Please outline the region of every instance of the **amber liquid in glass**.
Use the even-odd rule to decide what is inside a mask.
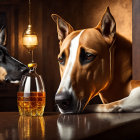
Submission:
[[[19,112],[20,115],[33,116],[41,116],[43,115],[46,101],[45,92],[29,92],[31,93],[18,92],[17,95],[17,100]]]

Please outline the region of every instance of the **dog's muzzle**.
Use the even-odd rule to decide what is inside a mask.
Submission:
[[[69,113],[70,114],[75,113],[79,113],[79,109],[80,111],[79,106],[80,108],[79,104],[80,104],[78,100],[74,98],[74,97],[73,93],[70,93],[67,91],[63,92],[60,92],[55,95],[55,101],[61,113],[65,114]]]
[[[19,70],[15,72],[9,73],[5,76],[5,80],[3,80],[7,83],[11,83],[18,84],[21,79],[22,75],[23,75],[29,72],[29,68],[25,65],[24,65],[22,66],[21,66]]]

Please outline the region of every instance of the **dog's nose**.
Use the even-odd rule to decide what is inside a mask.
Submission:
[[[24,74],[28,72],[29,70],[29,69],[26,65],[22,65],[20,71]]]
[[[68,92],[59,92],[61,93],[57,93],[55,96],[55,101],[57,105],[58,105],[60,109],[65,110],[69,110],[72,106],[72,95]]]

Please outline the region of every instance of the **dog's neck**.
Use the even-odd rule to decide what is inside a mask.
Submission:
[[[109,83],[109,84],[104,90],[100,91],[99,95],[103,103],[109,103],[123,98],[129,95],[130,91],[130,83],[129,85],[131,78],[132,80],[132,46],[131,42],[126,39],[120,35],[118,34],[116,34],[116,39],[113,46],[111,47],[113,47],[111,51],[112,55],[111,60],[112,58],[111,63],[112,67],[111,68],[111,77]]]

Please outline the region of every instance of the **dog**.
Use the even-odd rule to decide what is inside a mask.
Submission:
[[[27,73],[29,71],[28,67],[19,61],[14,58],[10,56],[5,46],[6,44],[6,28],[3,26],[0,31],[0,83],[8,82],[13,83],[18,83],[20,80],[23,74]]]
[[[55,101],[58,107],[60,112],[64,114],[69,113],[80,113],[86,110],[90,112],[140,112],[140,82],[132,80],[132,43],[116,32],[116,24],[115,20],[110,11],[108,6],[103,16],[100,21],[96,27],[80,30],[74,31],[73,27],[67,22],[57,14],[52,14],[52,18],[57,26],[57,30],[60,48],[60,52],[58,56],[58,60],[60,69],[61,81],[59,87],[55,96]],[[98,95],[99,95],[103,103],[104,104],[90,105],[92,106],[87,105],[91,99]]]

